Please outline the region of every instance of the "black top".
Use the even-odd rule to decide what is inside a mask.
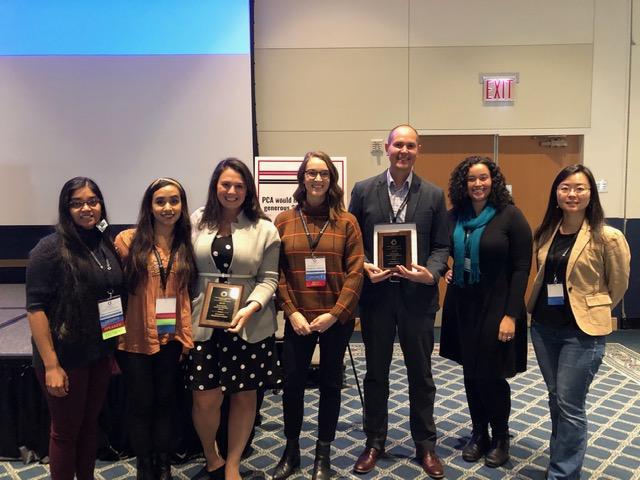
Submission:
[[[443,309],[440,348],[440,355],[464,365],[464,376],[475,378],[507,378],[526,370],[527,354],[527,316],[524,299],[531,263],[532,239],[531,230],[524,216],[515,205],[506,205],[487,225],[480,239],[479,256],[481,274],[479,283],[460,287],[452,283],[447,286]],[[515,317],[515,338],[507,343],[498,340],[499,326],[505,315]],[[452,234],[457,221],[454,212],[449,212],[449,227]]]
[[[229,270],[233,256],[233,244],[231,235],[227,236],[216,236],[211,246],[211,252],[216,266],[221,273],[229,273]],[[219,283],[228,283],[228,278],[220,278]]]
[[[81,317],[86,326],[86,334],[77,339],[70,339],[57,333],[55,328],[51,329],[54,348],[61,366],[65,369],[87,366],[94,361],[110,354],[114,350],[116,338],[103,341],[99,320],[98,302],[109,297],[108,292],[113,290],[113,295],[121,295],[125,292],[123,275],[119,260],[111,249],[107,247],[100,233],[96,230],[79,232],[87,248],[86,259],[90,267],[80,273],[83,283],[70,291],[64,291],[64,267],[61,252],[59,235],[54,233],[40,240],[30,253],[26,274],[26,309],[30,312],[43,311],[49,320],[49,325],[64,325],[64,318],[57,318],[61,302],[73,302],[77,310],[82,313]],[[33,363],[35,368],[43,369],[43,362],[33,341]],[[94,252],[97,262],[88,251]],[[104,269],[99,268],[98,261],[102,264]],[[111,269],[106,268],[107,260]]]
[[[569,257],[577,236],[577,232],[572,234],[562,234],[558,231],[555,236],[549,249],[544,268],[544,282],[537,300],[532,316],[532,320],[545,325],[557,327],[575,326],[577,329],[577,324],[570,305],[566,284],[566,273]],[[562,283],[564,300],[563,305],[549,305],[548,300],[547,285],[554,283]]]

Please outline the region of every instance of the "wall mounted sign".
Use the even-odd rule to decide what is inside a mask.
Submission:
[[[485,106],[496,105],[503,105],[512,106],[514,103],[516,90],[515,86],[519,81],[519,73],[486,74],[480,74],[480,82],[482,85],[482,90],[483,102]]]
[[[259,202],[264,212],[273,221],[278,214],[295,206],[297,202],[292,198],[298,184],[297,171],[304,157],[254,157],[254,175]],[[347,158],[335,156],[331,158],[338,171],[338,185],[342,188],[345,205],[348,205],[347,184]]]

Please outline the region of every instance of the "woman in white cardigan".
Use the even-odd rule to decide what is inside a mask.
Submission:
[[[275,309],[272,298],[278,284],[279,233],[260,208],[252,176],[245,164],[233,157],[219,163],[212,175],[206,205],[195,212],[191,218],[193,229],[192,239],[199,273],[197,296],[194,301],[193,326],[194,349],[190,352],[186,385],[193,391],[193,421],[201,441],[206,462],[200,477],[240,479],[239,467],[241,455],[251,431],[256,413],[256,390],[280,383],[280,364],[276,356],[274,334],[276,330]],[[227,329],[199,327],[198,322],[208,282],[217,282],[243,286],[241,307]],[[220,408],[224,395],[230,396],[230,407],[228,431],[228,452],[226,460],[220,456],[214,440],[220,421]]]

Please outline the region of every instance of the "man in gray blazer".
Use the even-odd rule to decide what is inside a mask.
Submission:
[[[366,447],[353,468],[356,473],[366,473],[374,469],[378,459],[384,452],[388,422],[389,369],[397,330],[407,370],[410,404],[410,428],[416,447],[416,458],[427,474],[433,478],[443,478],[443,466],[435,453],[436,429],[433,414],[435,387],[431,371],[431,358],[434,342],[434,326],[435,314],[439,307],[437,283],[447,268],[446,264],[449,254],[449,238],[446,220],[446,208],[444,195],[441,189],[417,176],[413,171],[419,146],[417,131],[409,125],[399,125],[390,131],[385,147],[390,167],[383,173],[357,183],[352,192],[349,210],[358,219],[363,235],[365,254],[365,281],[360,300],[360,315],[363,339],[365,345],[367,370],[364,382]],[[417,262],[410,269],[400,266],[396,274],[373,265],[374,226],[378,224],[399,223],[416,223],[417,237]]]

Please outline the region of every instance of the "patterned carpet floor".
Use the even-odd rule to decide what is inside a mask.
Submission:
[[[543,479],[548,460],[547,444],[550,432],[545,387],[534,356],[530,351],[528,371],[512,379],[511,459],[503,468],[491,469],[481,463],[469,464],[461,459],[461,449],[470,433],[470,428],[460,366],[437,356],[437,346],[433,358],[433,369],[437,387],[435,413],[439,436],[437,452],[444,461],[446,479]],[[605,360],[592,386],[588,399],[590,439],[583,470],[583,479],[640,479],[640,355],[618,344],[608,344]],[[391,395],[389,405],[388,455],[378,463],[379,468],[367,475],[353,475],[351,469],[364,444],[362,425],[361,406],[350,365],[347,357],[347,375],[348,387],[343,390],[343,405],[332,453],[333,478],[388,479],[427,478],[413,458],[414,452],[408,426],[408,395],[401,352],[397,348],[391,368]],[[269,391],[262,408],[263,422],[256,432],[253,455],[244,461],[245,479],[267,479],[283,449],[281,397]],[[314,452],[318,396],[314,388],[307,391],[308,406],[301,439],[302,469],[295,479],[310,478]],[[48,468],[38,464],[23,465],[19,462],[0,462],[0,478],[23,479],[48,479]],[[96,479],[135,478],[134,459],[120,462],[99,462]],[[201,461],[173,467],[174,479],[188,479],[201,469]],[[364,352],[361,344],[353,344],[352,349],[360,379],[364,374]]]

